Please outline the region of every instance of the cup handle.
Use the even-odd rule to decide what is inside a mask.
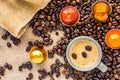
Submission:
[[[100,63],[97,67],[97,68],[103,72],[106,72],[108,68],[107,67],[106,65],[101,62]]]

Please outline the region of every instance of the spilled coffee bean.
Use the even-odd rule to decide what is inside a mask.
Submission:
[[[86,52],[82,52],[82,54],[83,58],[87,58],[87,53]]]
[[[85,45],[85,49],[88,51],[91,51],[92,49],[92,47],[88,45],[86,47]]]
[[[72,57],[73,59],[77,59],[77,55],[74,53],[73,52]]]

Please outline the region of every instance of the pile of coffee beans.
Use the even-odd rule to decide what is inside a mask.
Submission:
[[[30,41],[29,40],[28,45],[26,49],[26,53],[27,51],[28,53],[33,46],[37,46],[42,49],[44,47],[42,46],[47,46],[53,43],[53,40],[49,38],[45,38],[47,37],[43,38],[43,42],[42,40],[35,40],[34,42]],[[45,34],[47,36],[51,36],[49,34]]]
[[[63,31],[65,37],[63,37],[58,41],[56,46],[55,46],[50,50],[48,51],[49,55],[49,58],[54,58],[54,54],[56,54],[62,57],[63,57],[65,63],[60,65],[64,67],[64,71],[63,69],[62,74],[65,74],[65,78],[68,79],[71,77],[74,80],[82,80],[83,76],[86,80],[119,80],[120,78],[120,54],[119,56],[120,49],[112,49],[107,46],[105,42],[105,34],[111,29],[115,28],[120,29],[120,0],[104,0],[107,1],[111,4],[113,12],[112,10],[112,12],[109,16],[108,20],[104,23],[98,22],[94,19],[91,9],[92,4],[98,0],[51,0],[51,2],[43,9],[39,11],[38,12],[30,22],[30,26],[34,35],[42,37],[44,39],[41,41],[37,40],[33,42],[30,41],[26,50],[28,53],[29,51],[33,45],[36,45],[40,47],[51,45],[53,42],[54,41],[50,38],[50,34],[47,32],[50,32],[58,30]],[[103,53],[102,61],[108,68],[107,72],[104,73],[100,71],[97,69],[95,69],[91,71],[85,72],[81,72],[76,70],[71,67],[66,58],[66,50],[67,46],[72,39],[79,36],[88,36],[94,38],[101,46]],[[79,10],[80,14],[80,21],[74,26],[69,27],[65,26],[60,22],[59,15],[62,8],[66,6],[74,6]],[[52,80],[54,80],[53,75],[55,72],[56,77],[59,77],[61,74],[61,72],[59,71],[61,67],[57,66],[59,62],[59,60],[56,60],[57,63],[51,64],[51,71],[49,72],[48,73],[45,69],[37,71],[43,76],[39,76],[39,80],[43,80],[47,75],[50,75],[51,79]],[[13,45],[15,43],[20,43],[20,40],[12,37],[12,39],[10,35],[10,39],[13,41]],[[9,35],[7,32],[6,34],[1,37],[5,40],[6,40]],[[19,70],[22,71],[22,66],[21,67],[20,65]],[[9,43],[6,44],[10,47],[11,47]],[[59,33],[56,33],[56,35],[59,35]]]
[[[12,65],[8,63],[5,63],[4,66],[0,66],[0,80],[2,75],[3,77],[5,74],[6,69],[8,69],[10,72],[12,69]]]
[[[1,38],[4,40],[7,40],[9,37],[10,39],[15,46],[18,46],[21,42],[21,40],[16,38],[17,37],[12,36],[7,30],[4,35],[3,34]],[[6,44],[8,48],[11,48],[12,46],[10,42],[6,42],[8,43]]]
[[[5,68],[9,70],[12,70],[12,65],[7,63],[5,63],[4,65],[4,69]]]
[[[21,63],[23,64],[19,66],[18,69],[19,71],[23,71],[21,70],[26,69],[31,70],[33,67],[32,63],[29,61],[25,62],[27,63]]]
[[[58,41],[56,46],[53,47],[53,49],[49,50],[49,58],[53,58],[54,56],[54,54],[56,54],[64,58],[64,63],[65,61],[64,68],[67,72],[67,75],[65,75],[66,78],[70,77],[74,79],[75,80],[82,80],[82,76],[87,80],[114,80],[120,78],[120,69],[119,64],[120,62],[118,62],[120,57],[119,52],[120,50],[118,49],[112,49],[107,46],[105,42],[105,34],[111,29],[115,28],[120,29],[120,16],[119,18],[120,12],[120,1],[118,0],[107,0],[112,6],[113,11],[106,22],[106,23],[97,22],[94,18],[92,12],[91,13],[91,8],[92,4],[97,0],[63,0],[65,1],[59,0],[53,0],[55,1],[51,1],[44,9],[39,11],[35,16],[30,23],[30,28],[31,26],[33,30],[35,29],[40,30],[36,28],[44,27],[42,28],[45,28],[41,31],[47,30],[45,33],[54,31],[59,30],[64,31],[64,36],[66,37],[62,37],[61,40]],[[108,71],[104,73],[100,71],[97,69],[95,69],[91,71],[85,72],[81,72],[74,69],[70,66],[66,58],[66,54],[65,56],[67,46],[70,41],[74,38],[80,36],[89,36],[93,38],[98,41],[98,42],[101,46],[102,47],[103,55],[102,61],[108,66]],[[79,22],[74,26],[69,27],[65,26],[61,23],[59,18],[59,14],[62,8],[66,6],[71,6],[69,5],[74,6],[79,10],[81,18]],[[39,25],[36,25],[36,23],[38,24],[39,22]],[[54,66],[56,65],[54,64],[53,64]],[[88,46],[87,49],[89,48]],[[44,19],[43,17],[44,15]],[[39,35],[38,33],[37,35]],[[119,67],[116,67],[117,66]]]
[[[42,69],[38,70],[38,73],[41,75],[37,78],[39,78],[39,80],[45,79],[48,75],[49,76],[52,78],[49,80],[54,80],[53,75],[56,75],[54,76],[59,77],[61,74],[60,68],[63,67],[63,62],[62,64],[58,58],[57,60],[56,58],[55,63],[51,64],[50,69],[50,71],[48,72],[44,69],[40,70]]]

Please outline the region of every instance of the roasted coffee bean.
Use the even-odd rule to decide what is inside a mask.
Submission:
[[[34,42],[34,46],[37,46],[39,42],[39,40],[35,40]]]
[[[33,67],[31,62],[29,61],[27,62],[26,63],[28,71],[29,69],[30,71]]]
[[[65,31],[68,35],[70,33],[70,29],[67,28]]]
[[[85,45],[85,49],[88,51],[91,51],[92,49],[92,47],[88,45],[86,47]]]
[[[58,59],[56,59],[55,62],[56,64],[60,64],[60,60]]]
[[[49,41],[49,44],[52,44],[53,42],[53,40],[51,38]]]
[[[19,44],[18,41],[13,41],[14,46],[15,45],[18,45]]]
[[[11,43],[9,42],[7,42],[7,47],[10,48],[11,48]]]
[[[29,41],[28,44],[29,45],[33,46],[33,42],[31,41]]]
[[[6,36],[10,36],[10,34],[7,30],[5,34]]]
[[[2,38],[3,40],[7,40],[7,36],[5,35],[3,35]]]
[[[12,70],[12,65],[8,64],[8,68],[7,66],[8,70]]]
[[[53,58],[54,56],[54,54],[50,53],[48,55],[49,58]]]
[[[38,70],[38,73],[41,74],[42,72],[42,70]]]
[[[38,45],[38,47],[42,49],[43,47],[43,46],[40,42],[36,45]]]
[[[24,62],[21,66],[23,67],[21,68],[27,68],[27,66]]]
[[[22,71],[22,66],[19,66],[18,70],[21,71]]]
[[[30,74],[28,75],[30,79],[33,79],[33,74],[32,73],[28,73]]]
[[[59,32],[55,32],[55,35],[58,36],[59,34]]]
[[[69,79],[70,75],[69,77],[69,74],[66,74],[65,77],[67,79]]]
[[[52,64],[50,67],[52,70],[57,68],[57,65],[56,64]]]
[[[42,19],[45,18],[45,15],[41,14],[38,16]]]
[[[73,52],[72,57],[73,59],[77,59],[77,55],[74,53]]]
[[[31,48],[29,45],[26,49],[26,52],[29,52]]]
[[[51,70],[49,73],[50,78],[51,77],[53,77],[53,72]]]
[[[87,58],[87,53],[86,52],[82,52],[82,56],[83,58]]]
[[[7,63],[5,63],[4,66],[4,68],[7,68],[9,64]]]
[[[51,39],[48,38],[43,38],[43,41],[47,42]]]
[[[65,50],[67,46],[66,45],[62,45],[62,49]]]
[[[59,77],[60,76],[60,72],[58,70],[56,73],[56,77]]]

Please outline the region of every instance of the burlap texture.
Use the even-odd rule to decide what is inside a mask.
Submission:
[[[0,0],[0,26],[7,30],[8,31],[14,36],[18,38],[20,38],[23,33],[25,32],[27,27],[25,26],[33,17],[37,11],[44,8],[48,3],[49,2],[51,1],[49,0]]]

